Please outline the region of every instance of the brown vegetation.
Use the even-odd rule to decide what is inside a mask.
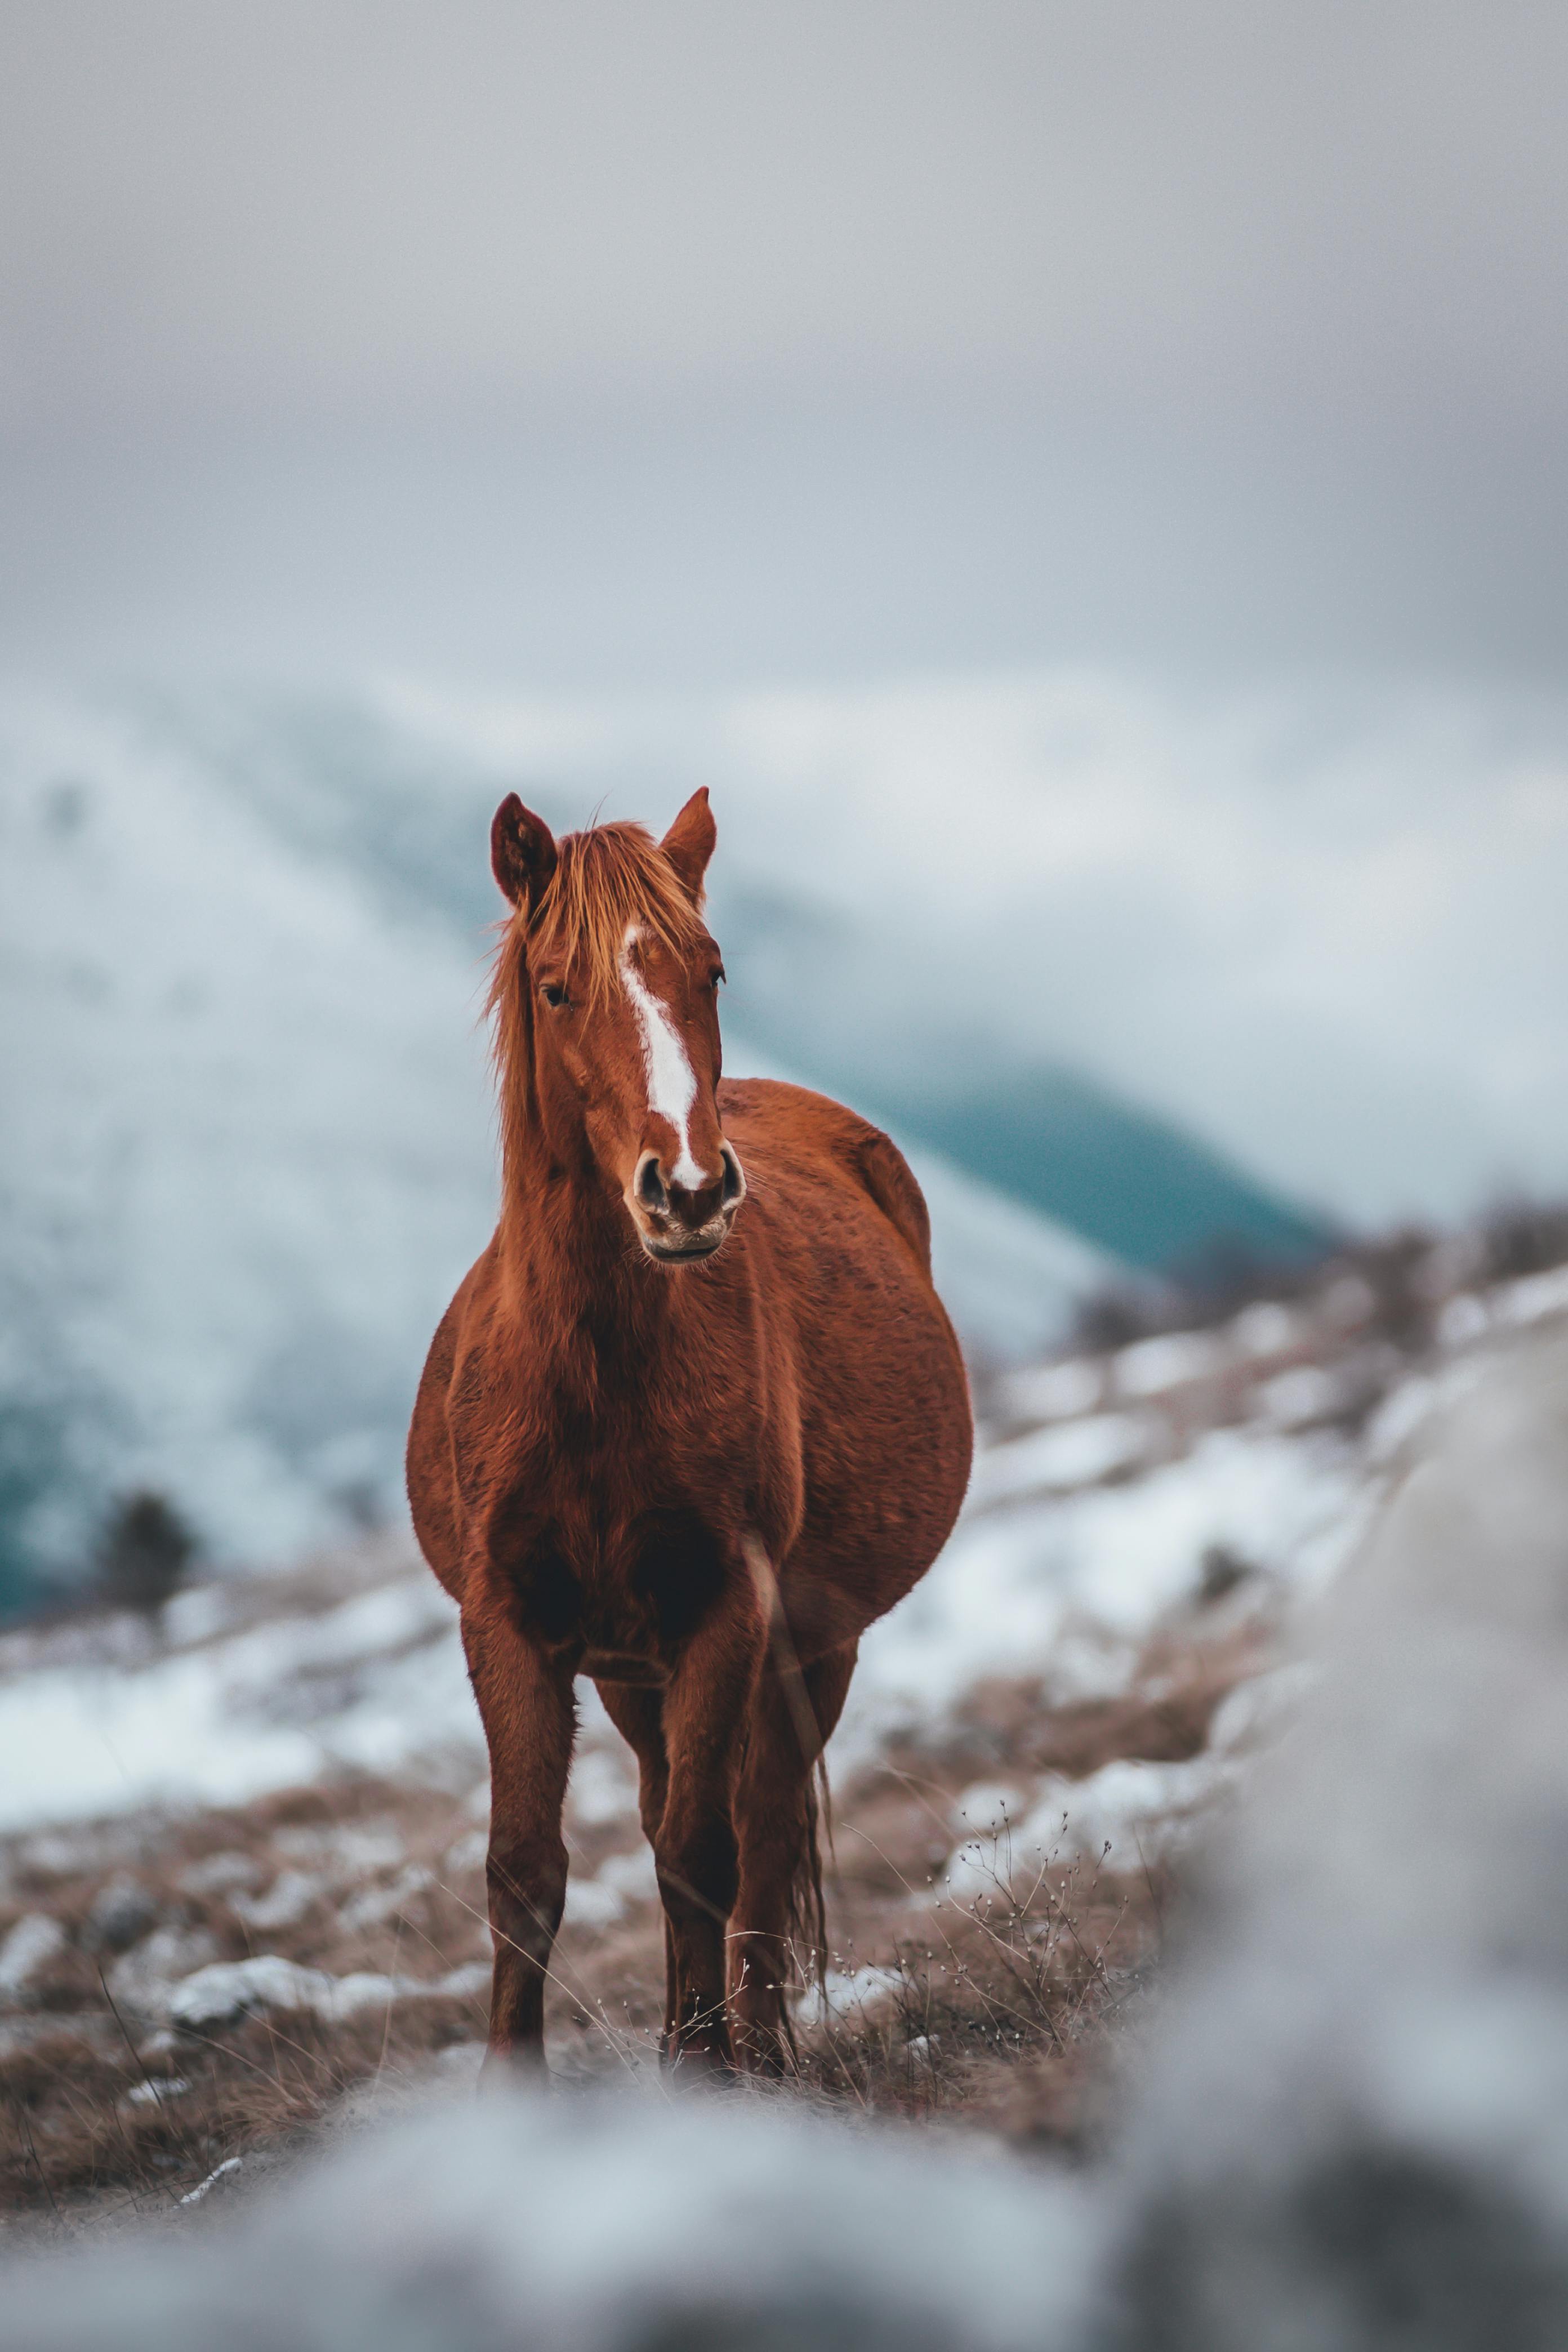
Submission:
[[[465,2088],[477,2073],[488,2000],[407,1993],[333,2022],[302,2010],[259,2013],[196,2032],[170,2030],[134,1990],[134,1965],[151,1937],[175,1931],[187,1963],[268,1952],[339,1978],[359,1969],[429,1982],[487,1954],[481,1837],[474,1802],[401,1782],[345,1779],[237,1809],[37,1835],[11,1843],[0,1937],[24,1916],[58,1921],[64,1937],[0,2018],[0,2201],[13,2232],[167,2211],[235,2156],[247,2179],[339,2118],[429,2087]],[[1212,1659],[1164,1696],[1049,1709],[1033,1685],[984,1685],[946,1742],[878,1763],[839,1793],[829,1879],[830,2000],[800,2003],[791,2078],[764,2095],[798,2096],[906,2117],[932,2117],[1073,2147],[1092,2126],[1101,2036],[1155,1953],[1168,1890],[1161,1869],[1121,1879],[1079,1859],[1014,1874],[1005,1831],[993,1841],[993,1883],[955,1902],[937,1881],[956,1840],[952,1807],[978,1764],[1029,1776],[1048,1758],[1081,1771],[1112,1756],[1191,1754],[1224,1675]],[[547,2011],[552,2066],[563,2084],[658,2078],[664,1957],[658,1903],[636,1883],[636,1823],[620,1817],[574,1829],[574,1874],[591,1879],[611,1854],[627,1857],[626,1913],[607,1926],[567,1918],[557,1950]]]

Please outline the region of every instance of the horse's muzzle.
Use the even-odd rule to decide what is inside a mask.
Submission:
[[[690,1264],[713,1256],[723,1244],[746,1191],[745,1179],[737,1156],[727,1141],[721,1144],[721,1174],[712,1183],[692,1190],[672,1181],[657,1152],[644,1150],[626,1198],[644,1249],[656,1262],[667,1265]]]

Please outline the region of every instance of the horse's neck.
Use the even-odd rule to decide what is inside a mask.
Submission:
[[[509,1288],[541,1352],[570,1358],[586,1347],[600,1352],[617,1344],[632,1356],[651,1340],[659,1318],[670,1310],[674,1286],[658,1279],[656,1270],[637,1263],[641,1252],[623,1207],[590,1179],[542,1162],[509,1171],[497,1241]]]

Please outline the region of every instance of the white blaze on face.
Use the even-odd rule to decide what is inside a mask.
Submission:
[[[624,986],[638,1023],[651,1110],[669,1123],[679,1139],[679,1151],[669,1177],[685,1190],[696,1191],[710,1180],[691,1154],[689,1133],[689,1115],[697,1095],[697,1081],[684,1045],[663,1003],[648,991],[633,961],[631,952],[640,934],[634,924],[626,933],[620,967]]]

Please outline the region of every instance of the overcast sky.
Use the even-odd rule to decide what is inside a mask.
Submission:
[[[1560,677],[1568,579],[1568,11],[1556,0],[1315,0],[1298,5],[893,0],[10,0],[0,18],[0,663],[422,666],[548,684],[760,679],[1075,658],[1243,668],[1321,664]]]

